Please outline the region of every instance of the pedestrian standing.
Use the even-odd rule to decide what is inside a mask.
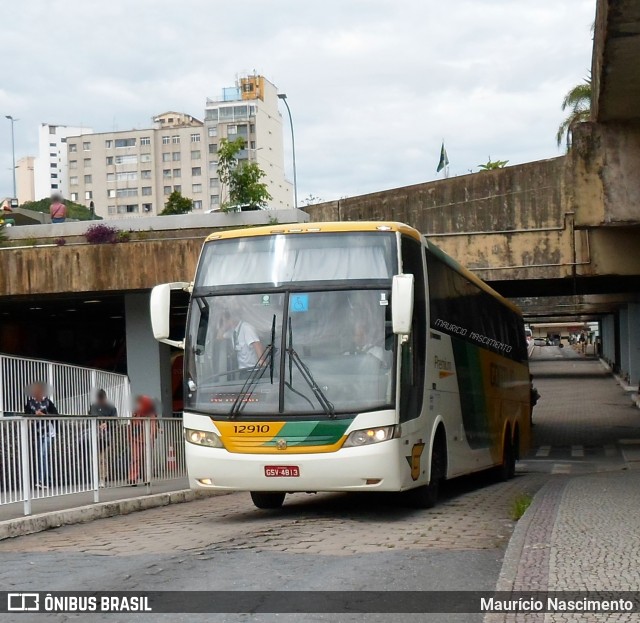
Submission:
[[[51,198],[50,213],[52,223],[64,223],[66,219],[67,213],[67,208],[63,201],[62,196],[55,193]]]
[[[111,475],[111,454],[113,427],[115,420],[109,422],[107,418],[112,419],[117,417],[117,410],[113,404],[108,401],[106,393],[104,389],[99,389],[96,395],[96,402],[90,405],[89,416],[99,418],[98,423],[98,454],[99,486],[104,488]]]
[[[34,419],[32,423],[32,440],[36,457],[34,473],[35,488],[46,489],[52,485],[51,478],[51,464],[50,457],[52,442],[56,435],[56,430],[53,420],[44,418],[53,415],[58,415],[58,411],[51,399],[47,397],[46,385],[40,381],[32,386],[31,393],[26,402],[24,410],[25,414],[42,418],[42,420]]]
[[[141,476],[144,474],[147,482],[150,478],[151,474],[145,474],[146,452],[147,451],[151,452],[154,440],[157,433],[157,414],[154,402],[150,397],[142,395],[136,398],[136,407],[133,414],[129,432],[130,450],[130,459],[129,482],[130,486],[137,486]],[[150,447],[146,449],[145,438],[145,421],[149,421],[150,431]]]

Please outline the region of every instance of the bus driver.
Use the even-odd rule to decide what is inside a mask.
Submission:
[[[228,310],[223,312],[220,323],[218,337],[220,339],[230,339],[236,356],[240,380],[247,379],[264,353],[264,347],[253,325],[243,320],[237,321]]]

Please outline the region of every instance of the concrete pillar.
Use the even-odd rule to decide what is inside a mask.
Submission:
[[[604,359],[610,362],[615,362],[615,318],[613,314],[609,314],[602,319],[601,324],[602,355]]]
[[[640,383],[640,304],[631,302],[628,306],[628,313],[629,365],[629,372],[630,384],[637,387]]]
[[[149,309],[150,293],[125,294],[126,351],[127,355],[127,370],[131,383],[133,395],[142,394],[148,395],[156,400],[162,416],[170,417],[172,412],[171,368],[170,359],[170,347],[156,341],[152,333]]]
[[[629,362],[629,321],[628,323],[629,316],[628,307],[622,307],[619,312],[619,325],[620,329],[619,333],[620,347],[620,371],[623,378],[626,378],[630,371]]]

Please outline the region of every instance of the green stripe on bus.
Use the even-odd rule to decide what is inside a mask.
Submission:
[[[320,421],[288,422],[284,425],[275,438],[263,444],[265,446],[275,446],[278,440],[282,439],[286,440],[289,446],[309,446],[332,445],[338,442],[354,419],[344,419],[333,421]]]

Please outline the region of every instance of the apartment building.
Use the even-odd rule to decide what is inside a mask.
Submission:
[[[278,108],[278,91],[276,86],[261,75],[250,75],[239,78],[234,87],[223,88],[221,96],[207,99],[204,118],[206,140],[208,201],[208,209],[216,209],[227,200],[227,189],[221,186],[217,177],[217,151],[220,139],[225,138],[231,141],[239,137],[244,138],[246,147],[239,155],[240,160],[255,161],[265,173],[263,180],[272,196],[268,207],[275,209],[291,208],[293,204],[293,185],[285,178],[283,139],[283,120]]]
[[[196,211],[204,209],[206,163],[204,151],[204,132],[203,123],[190,115],[176,112],[167,112],[153,118],[153,128],[92,134],[91,137],[70,137],[67,142],[69,174],[69,199],[95,209],[96,214],[105,218],[154,215],[161,212],[169,195],[176,190],[193,200],[193,206]]]
[[[54,193],[59,193],[67,198],[69,192],[68,181],[67,148],[66,143],[69,136],[82,136],[92,134],[92,129],[88,128],[42,123],[38,130],[38,155],[33,162],[33,194],[36,201],[50,196]]]

